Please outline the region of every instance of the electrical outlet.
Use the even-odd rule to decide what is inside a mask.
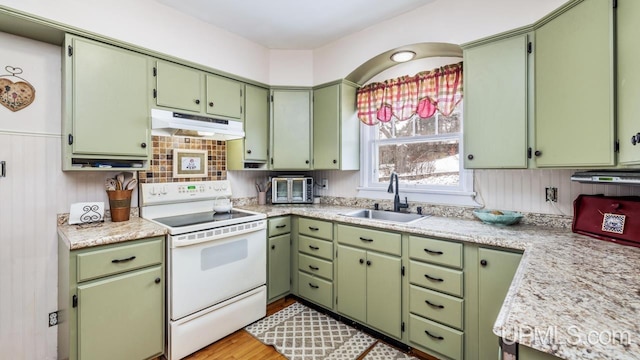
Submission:
[[[557,202],[558,189],[555,187],[547,187],[545,188],[546,196],[546,201],[549,202]]]
[[[324,191],[328,190],[328,179],[322,179],[322,184],[321,184]]]
[[[49,313],[49,318],[48,322],[49,326],[50,327],[54,326],[58,324],[58,312],[56,311],[54,312]]]

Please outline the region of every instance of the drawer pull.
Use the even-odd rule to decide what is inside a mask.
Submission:
[[[309,245],[309,248],[312,250],[319,250],[319,247],[311,245]]]
[[[134,260],[137,257],[135,256],[131,256],[131,257],[124,259],[116,259],[112,260],[112,263],[122,263]]]
[[[278,228],[278,229],[286,227],[286,224],[281,224],[283,225],[277,225],[276,228]]]
[[[433,335],[426,330],[424,332],[430,337],[437,340],[444,340],[444,337],[440,336],[437,336]]]
[[[320,229],[316,227],[309,226],[308,228],[313,231],[317,231]]]
[[[315,271],[319,270],[319,268],[315,266],[311,265],[309,265],[309,267],[310,269]]]
[[[430,254],[438,255],[442,255],[444,253],[441,251],[433,251],[426,248],[424,248],[424,251]]]
[[[442,282],[444,281],[444,279],[432,277],[427,274],[423,275],[428,279],[433,281]]]
[[[440,309],[444,309],[444,306],[443,305],[439,305],[432,303],[428,300],[425,300],[425,303],[433,307],[440,308]]]
[[[309,283],[309,286],[312,288],[317,289],[320,287],[311,283]]]
[[[367,242],[373,242],[374,240],[369,238],[359,237],[360,240]]]

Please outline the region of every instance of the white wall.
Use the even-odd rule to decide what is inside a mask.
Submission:
[[[36,88],[35,100],[29,107],[17,112],[12,112],[0,105],[0,160],[7,161],[7,178],[0,178],[0,359],[57,359],[57,327],[47,327],[48,313],[57,310],[57,255],[56,214],[69,212],[70,204],[83,201],[108,201],[103,185],[105,178],[114,176],[114,172],[66,173],[61,172],[61,48],[50,45],[6,34],[0,32],[0,75],[5,75],[4,66],[22,67],[24,73],[20,75]]]
[[[313,55],[312,51],[306,50],[270,50],[270,79],[269,84],[276,86],[313,86]]]
[[[440,42],[460,44],[505,31],[532,23],[566,2],[566,0],[493,0],[489,1],[469,0],[438,0],[422,7],[394,18],[389,19],[378,24],[314,50],[314,84],[320,84],[345,77],[364,62],[381,53],[405,45],[426,42]]]
[[[264,83],[269,83],[269,49],[243,38],[220,29],[196,18],[186,15],[153,0],[119,0],[103,1],[89,0],[85,1],[63,0],[52,1],[44,0],[0,0],[0,4],[45,18],[110,37],[208,66],[216,69]]]

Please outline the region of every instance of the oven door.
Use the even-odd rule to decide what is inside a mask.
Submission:
[[[272,203],[290,203],[290,198],[289,196],[290,192],[289,183],[290,185],[289,179],[285,178],[272,178]]]
[[[208,241],[204,238],[202,242],[185,246],[179,246],[169,249],[170,254],[169,265],[169,295],[170,316],[172,320],[176,320],[253,289],[266,283],[266,229],[262,228],[255,231],[234,235],[220,239]]]

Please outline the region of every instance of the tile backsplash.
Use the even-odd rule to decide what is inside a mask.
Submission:
[[[184,137],[152,136],[153,152],[149,170],[139,172],[139,181],[142,183],[157,183],[179,181],[225,180],[227,178],[226,163],[226,141],[220,141]],[[208,166],[208,175],[204,178],[173,178],[173,149],[207,150]]]

